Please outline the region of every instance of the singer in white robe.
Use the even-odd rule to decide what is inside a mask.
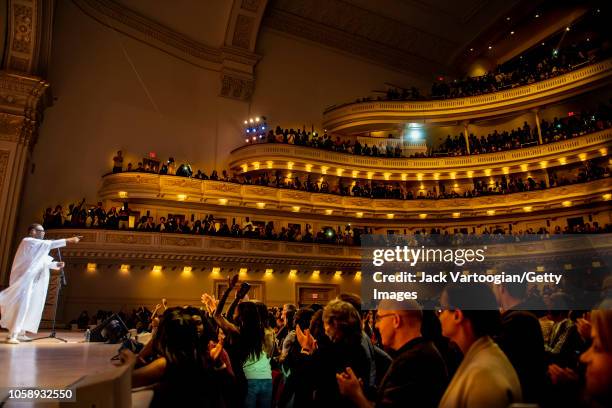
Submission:
[[[44,240],[44,229],[38,224],[33,224],[29,230],[29,236],[22,240],[17,250],[13,263],[10,276],[9,287],[0,292],[0,326],[9,329],[9,339],[15,339],[19,336],[25,336],[25,331],[36,333],[38,330],[47,295],[50,273],[50,269],[59,269],[64,264],[55,262],[48,254],[53,249],[60,248],[66,246],[67,242],[74,243],[79,241],[79,237],[55,240]]]

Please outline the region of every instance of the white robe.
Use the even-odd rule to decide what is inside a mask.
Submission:
[[[9,287],[0,293],[0,326],[9,329],[9,332],[17,334],[23,331],[37,333],[46,299],[50,275],[50,269],[58,269],[57,263],[48,255],[50,250],[66,246],[66,240],[44,240],[28,237],[21,241],[14,259],[11,271]]]

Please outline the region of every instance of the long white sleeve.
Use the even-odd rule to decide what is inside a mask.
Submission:
[[[53,249],[65,247],[67,244],[65,239],[60,239],[56,240],[52,240],[51,243],[50,249]]]

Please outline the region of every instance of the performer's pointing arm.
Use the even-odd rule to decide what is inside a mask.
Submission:
[[[64,239],[60,239],[51,241],[51,249],[54,249],[63,247],[70,243],[70,244],[79,242],[81,238],[80,236],[75,236],[73,237]]]

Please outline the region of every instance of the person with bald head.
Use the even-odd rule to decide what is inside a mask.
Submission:
[[[352,400],[355,405],[360,408],[383,407],[403,407],[407,405],[409,400],[411,406],[420,407],[437,407],[443,393],[448,383],[447,369],[444,360],[432,342],[421,337],[422,311],[418,303],[414,301],[398,302],[384,299],[379,305],[376,317],[376,326],[380,333],[382,342],[386,349],[391,350],[394,357],[391,365],[380,384],[375,401],[369,401],[365,396],[359,379],[349,366],[344,373],[337,374],[337,381],[341,393]]]
[[[46,299],[50,273],[50,269],[60,269],[64,267],[64,262],[55,262],[49,255],[50,250],[63,247],[68,243],[78,243],[81,238],[76,236],[71,238],[55,240],[44,240],[45,231],[41,224],[33,224],[28,227],[28,236],[22,240],[18,248],[13,262],[10,276],[9,287],[0,292],[0,326],[7,328],[10,332],[6,343],[17,344],[21,341],[27,341],[32,340],[26,336],[26,331],[37,333]]]

